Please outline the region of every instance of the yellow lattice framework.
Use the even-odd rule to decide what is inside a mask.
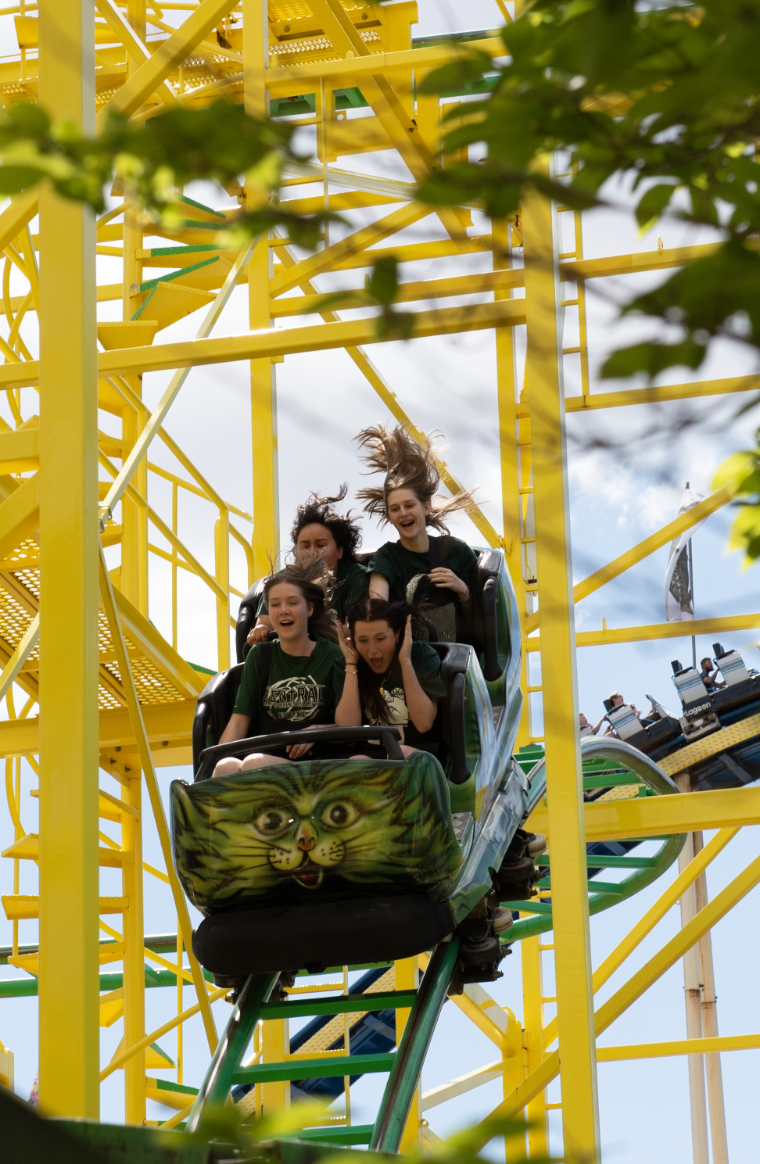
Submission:
[[[414,184],[440,162],[441,102],[414,94],[419,79],[469,45],[499,57],[502,42],[489,30],[453,43],[412,40],[416,3],[361,4],[203,0],[164,6],[143,0],[97,0],[95,23],[82,0],[43,0],[38,15],[20,6],[15,16],[19,52],[0,63],[0,95],[5,104],[32,99],[89,131],[109,108],[141,121],[176,103],[196,109],[224,94],[254,114],[271,111],[315,132],[317,161],[287,170],[283,198],[294,208],[372,211],[359,226],[305,258],[279,235],[259,240],[250,252],[217,245],[218,230],[239,212],[187,203],[187,223],[169,231],[121,201],[98,220],[46,190],[20,195],[0,213],[3,276],[0,386],[9,406],[0,426],[0,691],[6,705],[0,735],[13,837],[14,892],[3,899],[14,928],[10,963],[40,976],[40,1101],[53,1113],[98,1117],[98,1081],[123,1068],[127,1121],[144,1121],[146,1096],[168,1102],[146,1069],[166,1066],[145,1029],[145,960],[194,984],[198,1002],[166,1018],[165,1033],[200,1011],[211,1049],[217,1040],[210,1003],[225,993],[208,987],[190,953],[190,921],[171,861],[155,766],[188,762],[193,705],[207,678],[178,654],[178,572],[200,578],[215,600],[218,667],[230,665],[231,604],[263,572],[278,541],[274,368],[288,354],[343,349],[393,416],[421,436],[396,389],[376,370],[364,348],[378,341],[373,318],[325,310],[315,280],[321,274],[356,272],[355,306],[366,309],[362,275],[381,254],[394,253],[402,266],[426,260],[430,276],[401,285],[401,302],[435,304],[414,312],[417,337],[493,331],[502,483],[502,533],[478,510],[473,517],[483,539],[506,554],[519,601],[525,650],[552,659],[544,674],[548,806],[536,810],[535,825],[550,836],[556,924],[553,943],[523,942],[523,1022],[475,986],[457,1004],[498,1049],[500,1059],[423,1097],[405,1144],[423,1135],[422,1112],[498,1077],[504,1081],[503,1112],[528,1111],[530,1155],[547,1150],[546,1087],[560,1073],[565,1141],[592,1160],[599,1153],[595,1059],[710,1052],[760,1045],[756,1034],[723,1041],[706,1029],[696,1041],[595,1050],[595,1038],[670,966],[709,938],[710,927],[760,879],[757,861],[696,917],[615,995],[617,1009],[594,1008],[593,995],[676,901],[702,891],[704,871],[742,825],[760,822],[760,793],[752,789],[640,800],[624,788],[581,812],[574,670],[575,647],[757,626],[760,615],[575,633],[572,606],[731,499],[724,489],[571,589],[565,511],[564,413],[738,392],[752,387],[748,376],[608,394],[591,391],[584,290],[589,279],[676,267],[703,247],[584,259],[581,217],[573,214],[572,249],[561,253],[553,211],[534,195],[515,222],[473,226],[472,208],[434,209],[415,200]],[[253,510],[223,499],[142,399],[142,373],[250,360]],[[720,827],[600,969],[589,958],[585,840],[657,836]],[[146,871],[171,887],[178,918],[178,944],[173,955],[146,948],[142,912],[142,822],[153,813],[166,867]],[[178,497],[202,498],[214,540],[213,562],[199,560],[180,535]],[[171,564],[171,626],[164,637],[148,619],[148,579],[153,559]],[[212,329],[236,285],[248,289],[250,331],[218,339]],[[409,172],[406,181],[377,178],[349,167],[352,155],[394,150]],[[40,776],[40,838],[23,825],[21,758]],[[263,1061],[284,1054],[284,1024],[271,1020],[257,1035],[256,1052]],[[98,1063],[98,1023],[123,1022],[123,1041],[108,1065]],[[541,956],[551,953],[555,961],[557,1019],[545,1020]],[[163,343],[164,328],[197,312],[198,339]],[[123,966],[123,988],[99,994],[97,970],[113,961]],[[123,262],[121,282],[95,284],[95,255]],[[120,870],[122,893],[98,899],[98,866]],[[561,307],[577,320],[578,344],[564,348],[556,326]],[[19,867],[39,860],[39,894],[19,893]],[[525,327],[529,338],[525,376],[515,362],[514,330]],[[172,472],[149,459],[152,438],[161,440],[177,464]],[[563,396],[562,366],[577,360],[579,393]],[[39,949],[24,952],[22,926],[39,915]],[[253,1104],[287,1102],[283,1085],[266,1083]],[[150,483],[157,478],[170,486],[170,506],[153,506]],[[121,321],[96,320],[96,304],[121,302]],[[244,550],[246,571],[231,584],[231,544]],[[98,407],[121,427],[118,438],[97,430]],[[174,1107],[186,1107],[179,1055]],[[417,967],[399,964],[393,981],[412,981]],[[119,546],[119,565],[107,567],[103,549]],[[451,492],[462,487],[444,463],[442,477]],[[120,829],[117,841],[98,827],[97,816]],[[0,1076],[9,1079],[8,1054],[0,1043]],[[478,274],[460,260],[474,255],[484,259]],[[517,743],[533,739],[527,713]],[[98,766],[116,784],[98,789]],[[416,241],[395,237],[415,224]]]

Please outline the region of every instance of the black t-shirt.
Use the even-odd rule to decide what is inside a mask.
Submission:
[[[325,725],[334,724],[336,702],[334,696],[333,667],[336,659],[342,659],[340,647],[326,639],[318,638],[311,656],[292,656],[285,653],[279,641],[272,642],[270,669],[266,688],[262,692],[261,673],[261,644],[254,644],[247,655],[234,708],[235,713],[250,716],[249,735],[267,734],[273,731],[299,730],[317,724]]]
[[[374,554],[367,567],[369,575],[375,572],[383,574],[388,580],[391,600],[407,599],[407,586],[412,579],[420,575],[427,575],[431,569],[429,549],[425,554],[408,550],[399,542],[387,542]],[[436,538],[429,536],[429,542],[440,541],[444,567],[450,569],[470,587],[477,562],[477,557],[469,545],[460,539],[453,537]]]
[[[390,711],[390,723],[400,729],[401,741],[409,746],[437,755],[442,735],[439,715],[427,733],[419,732],[410,719],[405,697],[401,666],[397,655],[388,672],[382,677],[381,690]],[[423,690],[431,699],[438,700],[446,696],[446,688],[441,676],[441,660],[436,650],[427,643],[416,641],[412,645],[412,665]],[[345,660],[341,654],[334,665],[335,702],[336,706],[342,696],[345,679]],[[363,722],[370,724],[378,722],[363,708]]]
[[[341,560],[338,564],[335,579],[332,596],[328,609],[334,613],[339,622],[345,621],[348,608],[351,604],[360,600],[367,593],[369,581],[369,575],[365,566],[358,562]],[[257,611],[257,618],[263,614],[268,614],[268,608],[266,600],[262,595]]]

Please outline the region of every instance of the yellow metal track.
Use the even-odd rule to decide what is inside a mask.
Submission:
[[[286,354],[344,350],[385,407],[418,438],[423,435],[397,386],[383,378],[364,349],[378,341],[373,319],[324,310],[317,279],[335,271],[353,277],[354,308],[365,308],[364,271],[383,253],[400,259],[402,303],[427,305],[414,313],[417,337],[481,330],[495,334],[503,522],[500,531],[478,510],[473,517],[484,540],[505,553],[520,605],[526,651],[544,658],[548,803],[534,814],[535,825],[551,837],[556,929],[553,942],[523,942],[523,1028],[480,989],[468,988],[461,1008],[502,1050],[502,1059],[421,1098],[404,1145],[420,1140],[422,1111],[502,1075],[505,1111],[528,1110],[530,1155],[548,1150],[545,1087],[561,1072],[565,1145],[588,1159],[599,1158],[596,1060],[685,1053],[682,1043],[596,1050],[595,1038],[756,883],[756,862],[597,1011],[592,1002],[600,981],[589,954],[585,842],[723,827],[729,833],[760,819],[756,789],[581,804],[574,673],[576,647],[756,626],[757,616],[575,633],[574,605],[731,499],[724,490],[576,585],[570,584],[564,414],[753,390],[751,376],[612,393],[590,391],[584,293],[587,280],[674,268],[704,246],[586,259],[578,214],[573,251],[560,257],[551,209],[534,199],[516,221],[474,230],[471,207],[437,211],[414,200],[414,184],[440,161],[441,102],[414,94],[423,76],[461,51],[452,43],[413,43],[415,2],[367,6],[344,0],[207,0],[168,7],[139,0],[97,0],[95,24],[83,0],[48,1],[15,17],[19,53],[0,62],[2,103],[39,100],[56,116],[92,129],[110,108],[142,121],[177,103],[197,109],[224,95],[257,116],[271,110],[315,132],[316,162],[287,174],[282,198],[296,208],[363,212],[353,231],[303,259],[283,237],[261,238],[250,256],[217,245],[217,232],[247,200],[242,186],[222,210],[188,205],[187,225],[160,230],[132,205],[119,205],[95,222],[89,212],[43,191],[19,196],[0,213],[2,288],[0,335],[0,563],[0,751],[5,760],[15,891],[3,898],[13,929],[12,964],[40,971],[40,1103],[61,1115],[98,1116],[98,1079],[123,1068],[127,1120],[141,1123],[158,1088],[146,1075],[157,1032],[145,1032],[142,825],[152,815],[167,867],[147,872],[171,883],[179,915],[178,954],[197,995],[189,1007],[180,992],[157,1031],[178,1030],[177,1083],[182,1083],[182,1023],[200,1013],[209,1048],[216,1038],[207,989],[188,951],[190,922],[173,874],[155,769],[189,761],[193,705],[208,676],[185,661],[177,648],[183,613],[178,578],[192,575],[213,601],[218,667],[230,661],[230,612],[279,547],[276,365]],[[223,498],[142,400],[142,374],[249,360],[254,498]],[[662,763],[674,773],[759,729],[753,719],[697,741]],[[247,290],[249,332],[225,337],[212,334],[233,287]],[[156,563],[170,567],[171,613],[162,633],[150,622],[150,585]],[[191,496],[203,509],[211,555],[194,554],[179,502]],[[392,150],[406,171],[401,181],[371,178],[352,157]],[[288,1049],[283,1021],[270,1021],[256,1037],[261,1060],[280,1060]],[[40,838],[27,827],[21,761],[40,779]],[[98,1014],[102,1024],[123,1022],[123,1043],[110,1064],[98,1063]],[[98,997],[98,964],[118,951],[124,990]],[[542,958],[555,960],[557,1019],[545,1022]],[[557,325],[559,310],[578,313],[579,348],[563,351]],[[562,363],[577,356],[581,366],[581,395],[563,398]],[[758,1045],[752,1033],[729,1040],[702,1039],[695,1054]],[[712,840],[676,882],[694,886],[717,849]],[[121,869],[121,893],[98,896],[98,866]],[[164,342],[164,329],[191,315],[198,339]],[[18,870],[40,860],[39,892],[20,894]],[[96,256],[123,263],[121,282],[97,282]],[[515,327],[528,334],[527,380],[515,367]],[[40,951],[23,955],[26,923],[40,915]],[[644,918],[621,945],[619,966],[650,930]],[[265,1108],[289,1102],[284,1084],[262,1085]],[[471,38],[476,48],[496,56],[502,42],[489,31]],[[172,472],[150,458],[153,439],[169,450],[177,466]],[[120,319],[96,320],[96,304],[120,304]],[[559,300],[560,280],[579,280],[576,300]],[[407,279],[408,264],[427,260],[430,277]],[[232,571],[231,543],[245,550],[245,570]],[[12,1059],[0,1041],[0,1078],[12,1075]],[[471,486],[440,465],[451,492]],[[518,743],[532,739],[528,698]],[[481,255],[492,269],[471,274],[470,257]],[[298,314],[298,327],[276,328],[273,321]],[[118,436],[98,431],[98,408]],[[412,964],[397,969],[397,982],[417,975]],[[116,945],[98,947],[98,931]],[[676,901],[666,890],[661,912]]]

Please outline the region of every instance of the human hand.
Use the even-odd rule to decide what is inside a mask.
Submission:
[[[299,744],[286,745],[286,753],[291,760],[297,760],[303,758],[314,746],[310,743],[297,743]],[[312,730],[318,726],[326,726],[313,724],[307,726],[304,730]]]
[[[448,588],[455,592],[459,597],[465,601],[469,599],[470,595],[469,589],[462,579],[451,570],[444,567],[437,567],[428,574],[430,581],[438,588]]]
[[[357,665],[359,660],[359,656],[353,645],[352,641],[346,627],[338,621],[336,624],[339,644],[347,665]]]
[[[258,623],[249,633],[246,640],[249,645],[252,645],[259,642],[264,642],[268,640],[269,632],[271,628],[262,623]]]
[[[403,640],[399,653],[399,660],[402,665],[406,663],[411,664],[411,656],[413,639],[412,636],[411,616],[407,616]]]

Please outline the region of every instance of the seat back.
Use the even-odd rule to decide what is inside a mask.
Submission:
[[[221,736],[233,711],[244,665],[239,663],[229,669],[219,673],[212,678],[198,697],[192,728],[193,775],[198,773],[201,752],[206,748],[218,743]]]
[[[439,701],[438,714],[440,718],[446,755],[441,758],[449,780],[455,784],[463,784],[471,774],[471,756],[479,747],[479,731],[477,718],[471,708],[471,702],[466,699],[468,665],[470,660],[469,648],[458,644],[432,642],[432,646],[441,657],[441,675],[447,691],[447,699]]]
[[[241,601],[237,619],[235,634],[237,663],[243,663],[248,652],[247,637],[256,622],[257,612],[263,593],[265,579],[263,578],[255,583]]]
[[[713,646],[715,653],[715,663],[719,668],[726,685],[730,687],[748,680],[750,676],[742,657],[739,651],[732,649],[724,651],[720,644],[716,642]]]
[[[627,704],[623,704],[617,707],[608,710],[607,718],[619,737],[625,740],[639,734],[642,730],[639,720],[631,706]]]
[[[479,553],[472,589],[469,623],[469,636],[481,659],[484,677],[489,681],[494,681],[502,675],[509,661],[511,645],[508,586],[504,556],[497,551],[489,549]]]
[[[700,674],[693,666],[680,669],[679,661],[675,660],[671,664],[674,671],[672,679],[682,703],[685,708],[694,703],[702,703],[708,701],[708,693]]]

